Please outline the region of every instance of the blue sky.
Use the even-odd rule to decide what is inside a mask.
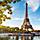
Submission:
[[[9,4],[12,6],[13,14],[11,15],[12,19],[10,20],[4,21],[6,22],[2,25],[14,27],[18,27],[21,28],[21,26],[23,23],[23,22],[25,15],[25,8],[26,4],[25,6],[25,1],[23,0],[19,2],[14,4],[13,3]],[[34,1],[33,1],[32,6],[29,0],[27,1],[28,5],[28,16],[30,20],[30,22],[34,29],[38,29],[39,31],[40,27],[40,11],[39,2]],[[35,6],[33,3],[35,2]],[[33,7],[34,7],[34,8],[33,9]]]
[[[20,28],[23,22],[25,15],[25,1],[23,0],[19,2],[14,3],[16,4],[12,3],[10,5],[12,6],[12,10],[13,14],[11,16],[12,19],[10,20],[6,20],[2,25],[14,27],[19,27]]]
[[[35,0],[32,0],[33,2],[33,4],[28,6],[28,13],[31,25],[32,25],[34,29],[40,30],[40,2],[39,4],[40,1],[38,0],[34,1]],[[32,3],[30,2],[29,0],[30,4]],[[37,2],[36,3],[36,1],[37,1]],[[29,3],[28,2],[28,4],[29,4]],[[34,8],[33,9],[33,7],[34,7]]]
[[[29,13],[29,18],[32,25],[34,29],[40,29],[40,7],[34,12],[29,11],[32,13]]]

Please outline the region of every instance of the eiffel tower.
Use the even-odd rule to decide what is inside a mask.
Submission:
[[[25,34],[25,32],[28,33],[33,31],[34,30],[31,24],[30,23],[28,16],[28,10],[27,12],[28,8],[28,4],[26,2],[26,12],[24,21],[22,27],[21,25],[21,29],[24,31]],[[29,38],[27,35],[27,39],[26,38],[25,36],[24,36],[22,36],[21,39],[22,40],[32,40],[30,39]]]
[[[20,27],[27,32],[29,31],[33,31],[33,28],[31,24],[30,23],[28,16],[28,10],[27,12],[28,8],[28,4],[26,2],[26,12],[24,21],[22,26]]]

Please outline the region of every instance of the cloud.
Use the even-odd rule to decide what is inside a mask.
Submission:
[[[4,21],[1,25],[13,27],[17,27],[21,28],[21,26],[23,23],[23,19],[21,18],[22,19],[18,18],[13,19]],[[20,20],[19,21],[19,19],[20,19]]]
[[[33,29],[36,30],[40,30],[40,25],[32,25]]]
[[[28,3],[28,7],[31,7],[33,12],[37,10],[39,6],[39,0],[28,0],[27,3]]]

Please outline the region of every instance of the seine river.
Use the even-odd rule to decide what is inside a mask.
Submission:
[[[4,36],[3,38],[1,35],[0,40],[16,40],[16,36],[12,36],[8,37],[10,36],[6,37]],[[32,38],[34,39],[32,40],[40,40],[40,36],[36,36]],[[21,36],[19,36],[18,40],[21,40]],[[27,40],[27,39],[26,38],[26,40]]]

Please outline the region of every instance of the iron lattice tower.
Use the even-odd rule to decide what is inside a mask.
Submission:
[[[22,26],[21,27],[22,29],[28,32],[29,31],[33,31],[32,25],[30,23],[28,16],[28,4],[26,2],[26,12],[24,21]]]

